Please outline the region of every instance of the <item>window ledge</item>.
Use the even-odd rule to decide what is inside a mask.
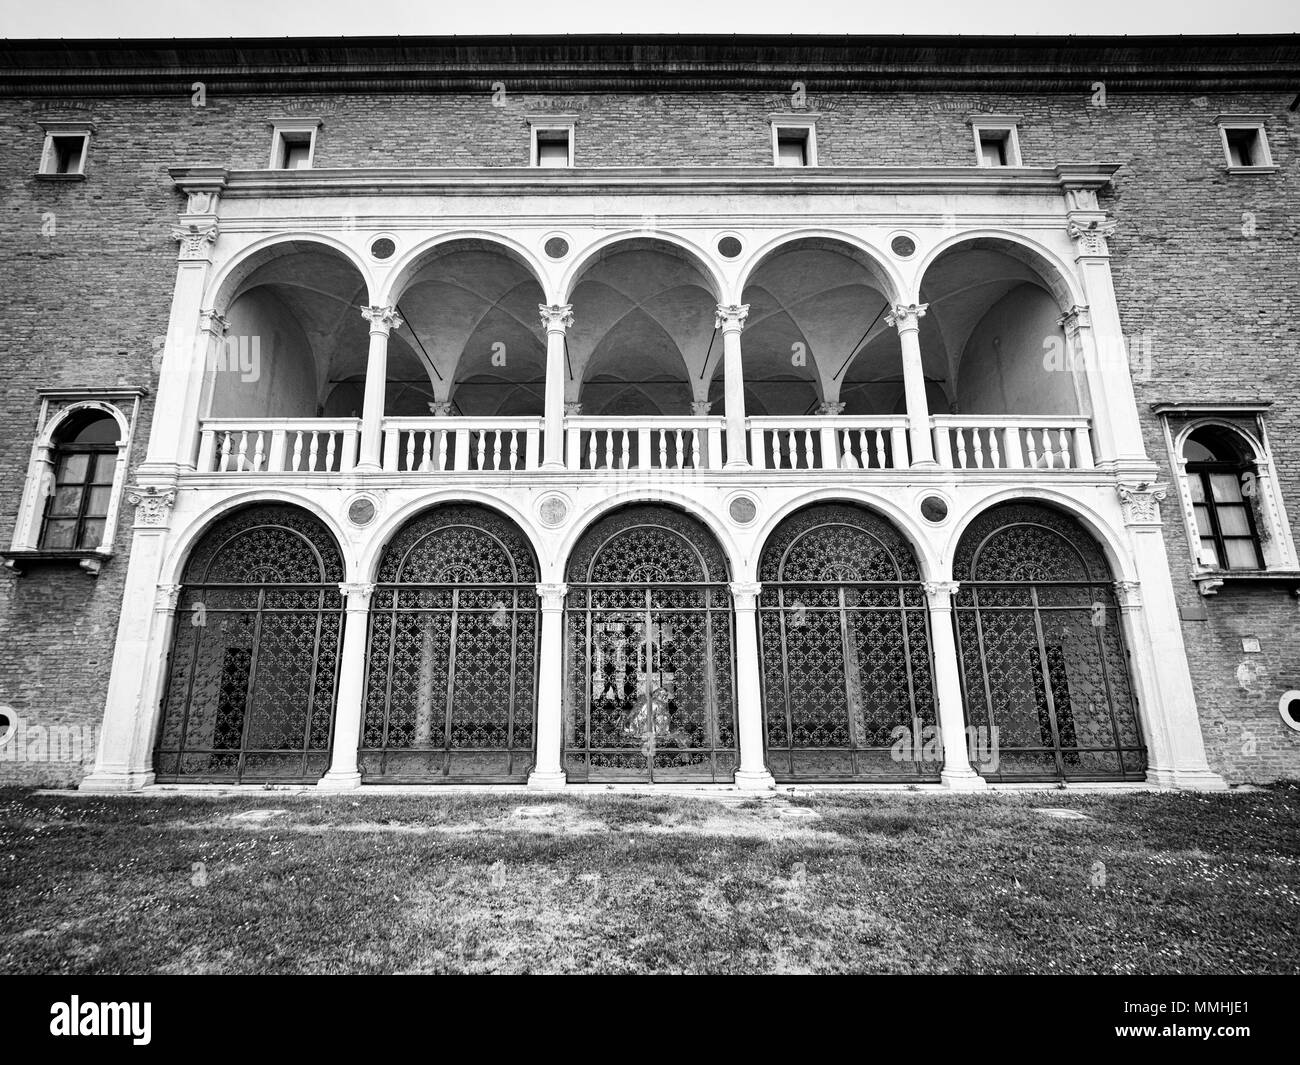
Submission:
[[[99,550],[55,550],[21,549],[0,552],[6,566],[21,574],[29,567],[47,565],[66,565],[74,562],[93,575],[97,576],[103,564],[113,556],[111,552]]]
[[[1264,175],[1276,173],[1281,169],[1276,165],[1268,165],[1266,166],[1229,166],[1225,167],[1226,173],[1230,175]]]
[[[1295,594],[1300,595],[1300,570],[1279,570],[1199,570],[1193,572],[1192,578],[1202,596],[1208,597],[1217,594],[1218,588],[1227,583],[1245,586],[1256,585],[1279,585],[1289,587]]]
[[[74,174],[70,173],[61,174],[47,173],[38,173],[34,175],[37,180],[53,182],[75,182],[87,180],[85,173],[78,173]]]

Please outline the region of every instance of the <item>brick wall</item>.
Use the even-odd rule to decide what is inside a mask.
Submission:
[[[166,326],[176,263],[170,228],[182,202],[165,172],[172,165],[216,164],[238,169],[265,167],[270,147],[269,120],[294,113],[321,116],[316,166],[443,165],[526,165],[529,146],[526,113],[576,112],[578,166],[769,164],[769,113],[785,106],[769,92],[555,96],[507,91],[502,107],[488,93],[277,96],[223,95],[218,80],[207,84],[206,107],[193,107],[187,77],[170,96],[0,100],[0,285],[6,296],[0,342],[5,381],[0,407],[0,538],[8,543],[21,492],[40,386],[154,386],[153,355]],[[1093,106],[1091,86],[1083,80],[1076,90],[1056,94],[824,93],[808,84],[809,106],[819,110],[818,147],[822,165],[970,165],[975,159],[966,113],[977,110],[1020,115],[1020,151],[1027,166],[1082,160],[1124,164],[1102,203],[1121,224],[1110,246],[1125,333],[1150,336],[1154,358],[1149,377],[1135,384],[1150,454],[1168,470],[1164,439],[1148,404],[1165,399],[1275,400],[1268,422],[1293,527],[1300,536],[1300,325],[1298,122],[1288,93],[1229,92],[1108,95],[1105,108]],[[1284,589],[1224,590],[1204,602],[1186,576],[1191,556],[1177,509],[1166,503],[1166,534],[1180,603],[1191,612],[1203,605],[1207,619],[1183,623],[1212,765],[1236,781],[1300,775],[1300,735],[1282,727],[1275,705],[1282,690],[1300,686],[1300,618],[1295,597]],[[0,574],[0,646],[6,651],[0,698],[32,723],[97,726],[102,712],[129,539],[129,508],[125,508],[114,544],[120,553],[96,579],[77,569]],[[84,182],[52,183],[34,178],[42,142],[40,117],[90,117],[96,125]],[[1226,176],[1215,116],[1225,112],[1265,113],[1277,175]],[[0,779],[76,780],[82,770],[74,764],[31,766],[0,760]],[[142,457],[153,406],[145,400],[132,461]],[[1241,636],[1259,637],[1263,652],[1245,656]],[[1261,664],[1242,681],[1237,670],[1246,656]],[[1254,216],[1254,234],[1243,236],[1243,211]]]

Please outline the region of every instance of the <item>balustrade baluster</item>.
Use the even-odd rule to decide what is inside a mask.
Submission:
[[[307,472],[314,472],[317,468],[317,462],[319,447],[318,433],[313,430],[308,431],[309,441],[307,468]]]
[[[219,472],[228,472],[230,463],[230,456],[232,445],[232,440],[230,432],[224,430],[221,435],[219,466]]]
[[[336,452],[336,434],[333,430],[325,432],[326,442],[326,449],[323,469],[327,472],[333,471],[334,467],[334,460]]]
[[[969,468],[967,461],[967,447],[965,431],[962,427],[953,427],[952,431],[955,437],[957,445],[957,468],[962,469]]]
[[[1060,447],[1060,456],[1062,467],[1068,469],[1071,465],[1071,460],[1068,437],[1064,428],[1058,429],[1058,439]]]

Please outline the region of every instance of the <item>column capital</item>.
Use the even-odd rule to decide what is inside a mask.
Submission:
[[[346,600],[345,607],[349,612],[363,612],[369,610],[369,603],[376,586],[372,583],[362,582],[340,582],[338,586],[340,593]]]
[[[229,327],[227,319],[213,309],[200,310],[199,322],[200,331],[219,338],[225,335]]]
[[[755,600],[762,590],[762,583],[755,581],[734,581],[729,583],[729,588],[738,608],[753,608]]]
[[[563,411],[565,416],[570,417],[574,417],[581,416],[583,404],[581,401],[565,401],[563,405]]]
[[[928,303],[921,303],[905,304],[900,302],[893,304],[885,317],[887,324],[901,332],[907,330],[914,330],[919,328],[919,319],[925,316],[928,309]]]
[[[1121,610],[1130,610],[1142,606],[1141,583],[1137,581],[1115,580],[1114,587],[1117,603]]]
[[[210,260],[211,248],[219,234],[219,228],[215,220],[202,216],[186,219],[182,215],[182,223],[172,228],[172,238],[180,243],[178,255],[179,261],[190,261],[201,262]]]
[[[183,585],[179,584],[159,584],[157,588],[155,598],[155,610],[159,613],[167,614],[172,613],[176,610]]]
[[[1116,232],[1117,223],[1102,216],[1089,218],[1081,215],[1071,215],[1067,221],[1067,232],[1070,238],[1075,241],[1078,254],[1082,256],[1105,257],[1109,255],[1107,241]]]
[[[568,588],[566,583],[560,582],[556,583],[537,583],[535,587],[536,593],[541,600],[543,610],[555,610],[562,609],[564,600],[567,595]]]
[[[957,594],[961,583],[957,581],[925,581],[922,586],[931,609],[940,610],[947,610],[951,609],[953,597]]]
[[[395,307],[370,306],[361,309],[361,314],[370,324],[370,331],[372,335],[377,333],[387,336],[392,329],[400,328],[403,321],[396,311]]]
[[[550,305],[539,304],[538,308],[541,324],[547,332],[557,332],[562,333],[574,323],[573,309],[571,305],[554,304]]]
[[[700,401],[696,400],[691,402],[691,412],[692,416],[701,417],[709,415],[712,405],[712,401]]]
[[[822,416],[837,416],[842,414],[847,404],[842,401],[825,401],[818,405],[816,413]]]
[[[453,408],[453,402],[449,401],[434,401],[428,403],[428,408],[431,414],[435,417],[447,417],[451,416]]]
[[[175,503],[177,491],[175,486],[133,486],[127,486],[126,493],[127,503],[136,509],[134,528],[166,528],[169,524],[171,510]]]
[[[1152,482],[1127,483],[1119,482],[1116,487],[1126,525],[1152,525],[1156,526],[1161,525],[1160,504],[1166,497],[1169,486]]]
[[[738,332],[743,329],[749,312],[749,304],[734,304],[730,305],[718,304],[715,313],[715,329],[721,329],[725,332]]]
[[[1076,335],[1080,329],[1090,328],[1091,324],[1090,313],[1086,306],[1072,305],[1069,309],[1057,317],[1057,323],[1070,338]]]

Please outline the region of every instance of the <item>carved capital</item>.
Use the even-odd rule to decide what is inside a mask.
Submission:
[[[179,261],[202,261],[209,259],[211,246],[216,242],[219,230],[217,223],[209,218],[196,218],[173,227],[172,238],[180,243],[178,257]]]
[[[916,304],[908,304],[898,303],[893,305],[885,317],[887,324],[901,332],[907,330],[913,330],[919,328],[919,319],[924,317],[928,309],[928,303]]]
[[[338,586],[340,593],[345,598],[345,610],[356,612],[368,611],[371,597],[375,589],[375,584],[364,582],[341,582]]]
[[[370,324],[370,330],[371,334],[380,333],[387,335],[394,329],[400,328],[403,322],[394,307],[385,307],[372,306],[361,309],[361,314]]]
[[[928,581],[923,583],[923,589],[926,595],[928,603],[931,609],[944,610],[951,608],[953,598],[959,590],[960,582],[954,581]]]
[[[1108,255],[1107,240],[1115,233],[1117,226],[1116,222],[1100,218],[1085,220],[1072,217],[1067,220],[1067,233],[1076,242],[1080,254],[1098,256]]]
[[[431,413],[436,417],[448,417],[452,415],[453,405],[452,401],[434,401],[427,404]]]
[[[127,502],[135,508],[135,527],[166,528],[169,522],[170,513],[175,502],[176,490],[174,486],[161,487],[157,486],[129,486],[126,491]]]
[[[583,405],[581,401],[566,401],[564,404],[564,412],[566,416],[571,417],[581,416]]]
[[[1160,514],[1160,504],[1167,496],[1167,486],[1149,482],[1121,483],[1116,486],[1126,525],[1159,525],[1161,521]]]
[[[160,613],[173,613],[176,609],[183,586],[179,584],[165,584],[157,586],[155,598],[155,610]]]
[[[692,416],[700,417],[707,416],[710,412],[712,405],[712,401],[691,401],[691,412]]]
[[[1118,580],[1113,583],[1117,602],[1121,609],[1134,609],[1140,607],[1142,603],[1140,582],[1135,581]]]
[[[559,304],[547,305],[539,304],[538,308],[541,324],[547,332],[557,332],[562,333],[573,324],[574,318],[572,306]]]
[[[817,408],[816,414],[823,416],[837,416],[842,414],[847,404],[842,401],[827,401],[820,404]]]
[[[758,595],[762,592],[762,582],[740,581],[730,582],[729,587],[737,608],[742,609],[753,609]]]
[[[567,583],[539,583],[535,585],[536,593],[541,601],[543,610],[558,610],[562,608],[567,592]]]
[[[1057,323],[1069,337],[1075,336],[1081,328],[1087,328],[1091,325],[1089,312],[1087,307],[1075,305],[1057,318]]]
[[[715,329],[721,329],[725,332],[738,332],[743,329],[749,313],[749,305],[740,304],[728,305],[719,304],[716,309],[715,316]]]
[[[227,319],[212,309],[200,311],[200,331],[210,334],[219,338],[225,335],[229,327]]]

